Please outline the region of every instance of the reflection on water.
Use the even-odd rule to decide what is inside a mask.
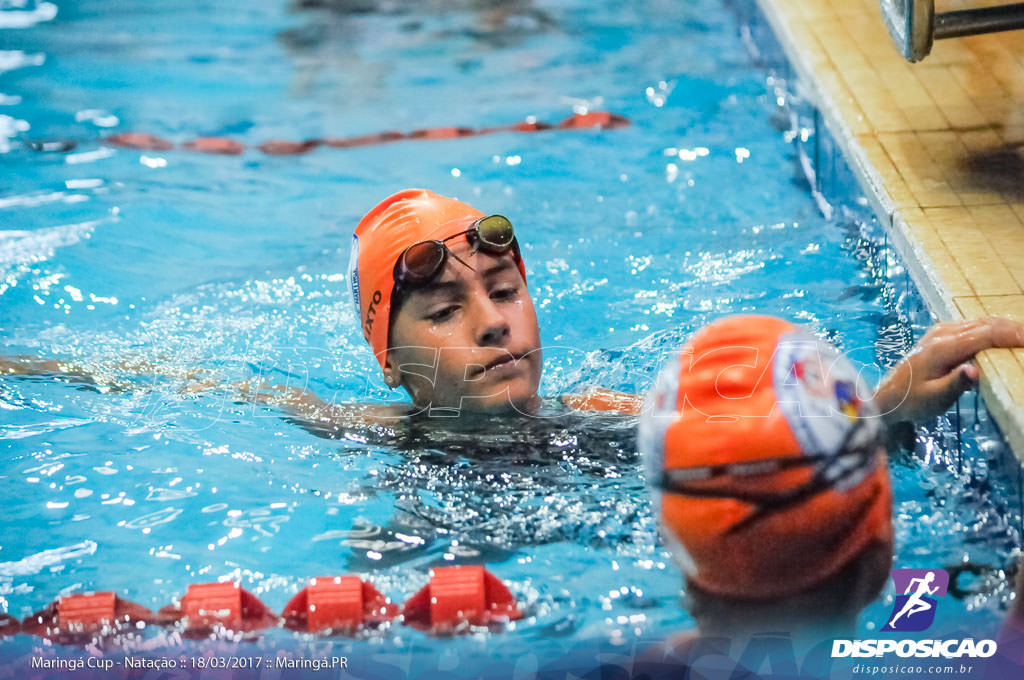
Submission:
[[[472,46],[471,52],[497,50],[515,46],[530,38],[560,29],[554,18],[530,0],[462,0],[457,2],[398,0],[295,0],[291,7],[305,18],[304,24],[279,31],[278,39],[298,65],[291,91],[297,96],[309,96],[319,85],[320,76],[326,72],[328,79],[340,78],[351,94],[356,93],[370,96],[383,89],[393,70],[404,68],[402,62],[385,56],[377,51],[384,45],[404,50],[425,49],[447,40],[468,39]],[[460,73],[479,68],[479,57],[469,53],[455,58],[452,65]],[[386,21],[391,29],[382,33],[380,21]]]
[[[310,22],[301,28],[282,31],[279,35],[282,42],[297,51],[321,49],[333,40],[344,35],[343,31],[357,22],[352,19],[365,15],[376,17],[396,17],[400,19],[399,30],[404,34],[426,33],[433,39],[444,39],[459,35],[475,38],[489,47],[496,48],[510,46],[523,39],[559,28],[552,15],[531,0],[459,0],[455,1],[427,0],[293,0],[291,7],[296,11],[310,14]],[[447,18],[460,17],[456,22],[446,22],[443,29],[431,28],[431,20],[443,15]]]

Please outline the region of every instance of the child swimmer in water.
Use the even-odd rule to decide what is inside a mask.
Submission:
[[[664,537],[686,579],[686,599],[698,630],[679,634],[643,654],[632,672],[652,678],[677,678],[684,667],[699,675],[703,666],[723,674],[723,656],[735,660],[734,677],[748,677],[766,657],[792,659],[795,645],[800,658],[817,645],[855,637],[860,612],[879,597],[893,564],[892,484],[887,463],[887,446],[876,403],[867,398],[857,370],[840,352],[789,322],[772,317],[735,316],[721,319],[698,331],[661,370],[640,420],[638,445],[646,467]],[[1024,572],[1023,568],[999,647],[1024,643]],[[894,602],[888,623],[930,608],[918,598],[910,597],[905,607]],[[931,583],[940,569],[931,569],[910,592],[934,594]],[[831,677],[827,658],[822,670],[803,668],[808,677]],[[987,677],[1017,677],[1023,655],[1010,672]],[[993,671],[1008,659],[980,660]],[[957,345],[937,339],[928,346]]]
[[[338,437],[355,425],[394,425],[411,416],[537,415],[544,403],[538,393],[542,368],[542,354],[537,316],[527,285],[525,266],[512,223],[501,215],[488,215],[462,202],[423,189],[406,189],[384,199],[364,216],[355,230],[348,274],[360,326],[390,388],[403,387],[411,397],[411,404],[338,404],[326,402],[308,390],[249,381],[235,384],[246,398],[280,408],[291,420],[321,436]],[[880,385],[874,398],[888,424],[912,422],[944,411],[964,391],[976,385],[979,369],[970,361],[977,352],[994,347],[1024,346],[1024,327],[1008,319],[988,318],[936,325]],[[636,396],[596,388],[581,395],[562,395],[561,402],[573,409],[638,414],[642,401]],[[50,360],[0,360],[0,373],[59,374],[82,378],[82,372]],[[217,385],[199,379],[190,389],[201,391]]]
[[[537,315],[527,286],[525,266],[512,223],[501,215],[488,215],[464,203],[424,189],[406,189],[384,199],[364,216],[355,230],[349,268],[350,283],[361,329],[382,370],[385,382],[392,388],[404,387],[412,404],[371,406],[329,405],[307,391],[280,389],[261,398],[326,426],[344,427],[352,419],[386,420],[413,415],[500,414],[536,415],[542,404],[538,391],[543,364]],[[915,349],[882,383],[874,398],[889,424],[913,422],[945,411],[961,393],[977,384],[978,368],[969,360],[984,348],[1024,346],[1024,327],[1007,319],[989,318],[935,325]],[[574,409],[638,413],[642,404],[638,396],[597,389],[584,394],[561,396],[561,401]]]

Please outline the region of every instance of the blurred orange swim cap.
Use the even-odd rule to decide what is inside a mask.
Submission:
[[[349,281],[357,314],[364,335],[382,368],[386,365],[391,302],[394,285],[394,266],[405,249],[419,241],[444,239],[469,229],[484,213],[464,203],[425,189],[406,189],[390,196],[379,203],[364,216],[355,229],[349,264]],[[524,264],[521,257],[516,260],[521,274],[526,281]]]
[[[874,541],[892,541],[891,488],[882,436],[882,425],[868,390],[849,361],[830,346],[788,322],[768,316],[735,316],[713,323],[697,333],[665,366],[647,397],[640,426],[640,446],[652,485],[659,488],[661,521],[666,539],[691,582],[718,596],[749,599],[777,599],[807,590],[835,575]]]

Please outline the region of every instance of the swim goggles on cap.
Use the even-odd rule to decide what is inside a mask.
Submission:
[[[860,420],[852,427],[835,453],[807,453],[797,456],[784,456],[733,463],[728,463],[663,470],[658,485],[663,491],[698,498],[738,500],[756,506],[755,511],[729,528],[727,533],[732,533],[770,514],[790,508],[832,488],[859,473],[863,478],[877,463],[877,453],[881,443],[873,437],[863,444],[850,445],[865,426],[865,420]],[[803,467],[814,467],[814,473],[809,480],[788,490],[760,492],[747,489],[729,488],[728,484],[715,484],[715,480],[754,478]]]
[[[493,255],[504,254],[511,249],[518,260],[519,253],[512,224],[506,217],[499,215],[490,215],[476,220],[466,231],[458,233],[441,240],[428,240],[415,243],[406,248],[396,262],[394,270],[394,279],[396,286],[420,286],[428,283],[442,271],[449,254],[466,267],[472,268],[449,249],[445,243],[464,234],[472,247],[474,253],[480,250]]]

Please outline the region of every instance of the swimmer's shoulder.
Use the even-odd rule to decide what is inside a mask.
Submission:
[[[643,400],[640,396],[602,388],[590,388],[579,394],[566,394],[559,397],[560,402],[571,409],[583,411],[593,411],[619,413],[625,415],[638,415],[641,411]]]

